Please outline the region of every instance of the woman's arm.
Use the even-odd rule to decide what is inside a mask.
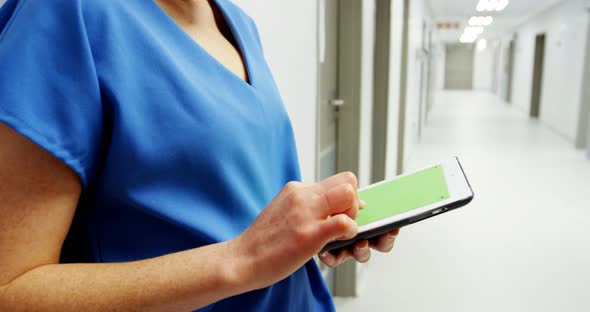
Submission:
[[[69,167],[5,125],[0,124],[0,232],[0,311],[15,311],[58,310],[63,311],[190,311],[230,296],[265,287],[283,279],[299,268],[331,240],[355,236],[357,228],[354,222],[358,208],[358,195],[354,176],[346,173],[338,175],[316,184],[289,183],[244,233],[230,241],[137,262],[102,264],[58,264],[62,245],[71,223],[81,191],[80,179]]]
[[[238,255],[232,254],[231,243],[223,243],[143,261],[112,264],[58,264],[61,247],[70,225],[78,202],[81,186],[77,175],[58,160],[8,127],[1,125],[0,130],[0,260],[0,311],[58,310],[62,311],[159,310],[175,311],[192,310],[229,296],[248,290],[248,275],[240,273]]]
[[[44,264],[24,272],[1,289],[0,310],[5,311],[191,311],[227,297],[249,291],[248,274],[240,274],[236,267],[240,262],[233,254],[229,243],[222,243],[142,261],[123,263],[95,264]]]

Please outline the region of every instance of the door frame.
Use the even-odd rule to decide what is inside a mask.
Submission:
[[[510,104],[512,103],[512,88],[515,60],[515,50],[516,38],[514,38],[509,41],[508,48],[508,54],[507,56],[508,60],[507,64],[508,68],[506,69],[507,71],[507,78],[506,89],[507,87],[505,101]]]
[[[398,175],[403,173],[404,169],[405,151],[406,116],[407,104],[408,67],[409,59],[409,28],[410,0],[403,0],[403,19],[402,42],[400,80],[400,94],[398,120],[398,134],[397,143],[398,141],[397,155],[396,172]]]
[[[575,143],[575,147],[579,149],[587,147],[588,149],[588,155],[590,158],[590,88],[586,87],[586,86],[590,85],[590,22],[588,22],[586,44],[586,52],[584,64],[584,72],[582,81],[580,109],[576,139]]]
[[[361,75],[362,63],[362,1],[354,0],[338,0],[340,4],[339,9],[339,30],[340,34],[347,34],[339,37],[339,98],[343,100],[345,104],[340,108],[338,125],[337,150],[337,172],[350,171],[358,175],[359,167],[360,132]]]
[[[424,111],[425,113],[426,89],[428,84],[426,70],[427,72],[427,64],[428,52],[426,47],[427,33],[427,23],[425,18],[421,22],[422,30],[421,43],[421,47],[419,63],[420,72],[419,75],[419,87],[418,110],[416,141],[418,142],[420,140],[422,133],[422,129],[424,124],[423,117]]]
[[[376,14],[375,29],[380,31],[375,32],[374,84],[374,95],[372,127],[372,152],[371,183],[375,183],[384,180],[386,176],[386,166],[387,156],[389,99],[390,67],[391,19],[391,12],[392,4],[391,0],[376,0]]]
[[[316,165],[315,180],[318,181],[322,180],[326,174],[330,175],[338,171],[336,165],[337,153],[336,148],[337,144],[336,139],[328,146],[323,146],[323,138],[326,125],[324,125],[325,119],[323,115],[328,109],[329,101],[338,98],[339,94],[332,94],[328,98],[324,98],[322,89],[324,76],[322,70],[325,66],[326,58],[333,56],[328,54],[328,45],[335,43],[330,40],[338,42],[338,38],[334,38],[330,38],[332,29],[328,24],[328,14],[333,14],[338,25],[338,20],[339,8],[332,12],[332,5],[339,7],[339,0],[318,0],[318,6],[317,53],[318,57],[316,103],[316,144],[315,161]],[[338,43],[333,47],[335,51],[336,59],[338,59]],[[335,78],[334,84],[338,84],[338,78]],[[338,37],[339,30],[336,29],[336,37]],[[337,136],[338,129],[335,128],[335,136]],[[336,87],[335,93],[338,93],[338,85]],[[340,65],[337,60],[335,67]],[[330,6],[327,1],[333,1]],[[337,29],[340,26],[336,25]]]
[[[339,115],[337,145],[337,172],[350,171],[358,176],[359,172],[360,130],[361,76],[362,69],[363,1],[355,0],[338,0],[339,4],[339,30],[340,34],[339,41],[339,98],[343,100],[344,104],[340,109]],[[358,295],[359,281],[357,271],[359,265],[355,262],[349,261],[334,269],[334,283],[333,296],[353,297]]]
[[[424,125],[428,125],[428,119],[430,111],[432,107],[432,101],[435,82],[432,80],[434,79],[433,62],[434,55],[432,39],[433,37],[433,30],[431,25],[428,30],[428,38],[427,51],[428,55],[427,62],[427,83],[425,112],[424,119]]]

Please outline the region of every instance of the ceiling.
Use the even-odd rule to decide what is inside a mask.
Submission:
[[[459,22],[466,26],[469,17],[474,16],[484,16],[488,15],[494,17],[494,21],[491,25],[486,27],[482,37],[496,37],[506,33],[529,18],[564,0],[511,0],[508,6],[501,12],[477,12],[475,8],[480,0],[428,0],[430,6],[435,20],[445,22]],[[458,30],[448,30],[442,31],[442,38],[449,40],[458,40],[464,27]]]

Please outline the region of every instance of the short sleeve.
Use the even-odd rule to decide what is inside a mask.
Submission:
[[[80,0],[9,0],[0,10],[0,122],[4,123],[31,140],[61,160],[77,173],[86,189],[96,174],[101,151],[103,117],[100,90],[89,41],[86,34]]]

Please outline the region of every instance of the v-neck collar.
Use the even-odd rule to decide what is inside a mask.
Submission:
[[[238,80],[242,83],[251,88],[255,88],[253,71],[251,69],[251,64],[247,49],[242,39],[242,35],[235,24],[234,20],[224,4],[221,4],[222,0],[212,0],[213,4],[217,7],[235,40],[237,46],[236,48],[240,54],[241,58],[244,63],[244,68],[246,72],[247,80],[242,79],[212,55],[197,41],[190,36],[155,0],[150,1],[160,13],[167,19],[168,23],[172,25],[176,32],[180,32],[180,34],[185,40],[189,40],[193,46],[194,46],[212,60],[213,63],[233,78]]]

